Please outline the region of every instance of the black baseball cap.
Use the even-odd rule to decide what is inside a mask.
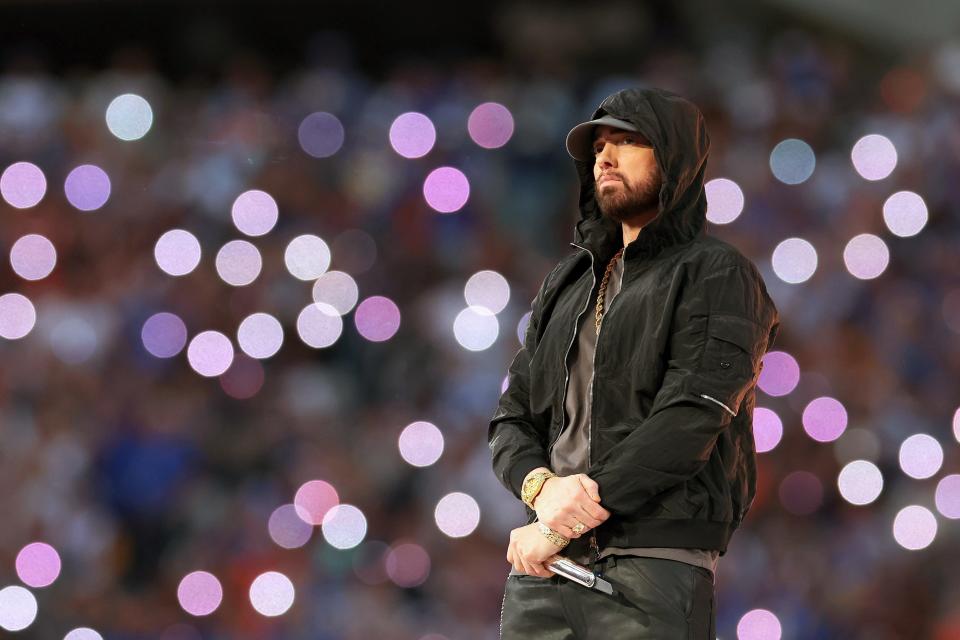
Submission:
[[[592,149],[594,130],[597,126],[606,125],[625,130],[635,132],[639,131],[637,127],[628,122],[609,115],[605,115],[599,118],[579,124],[571,129],[566,138],[566,147],[570,156],[577,160],[589,162],[594,161],[594,155]]]

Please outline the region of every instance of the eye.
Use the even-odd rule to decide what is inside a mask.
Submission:
[[[621,141],[628,144],[634,144],[636,143],[636,139],[634,137],[630,136],[624,136]]]

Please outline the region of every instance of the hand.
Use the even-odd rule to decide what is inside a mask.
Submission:
[[[561,548],[556,545],[539,530],[538,524],[535,522],[528,525],[511,530],[506,560],[522,573],[547,578],[555,574],[546,565],[559,557],[557,553]]]
[[[539,520],[566,538],[578,538],[605,521],[611,514],[600,505],[599,487],[597,483],[583,473],[567,476],[550,478],[545,482],[533,503]],[[584,523],[585,527],[580,533],[575,533],[572,529],[578,522]]]

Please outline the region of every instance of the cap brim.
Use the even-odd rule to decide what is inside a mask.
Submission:
[[[584,161],[593,161],[594,155],[592,151],[593,133],[596,126],[605,125],[634,132],[638,131],[637,127],[628,122],[609,115],[605,115],[599,118],[579,124],[572,128],[566,137],[566,147],[570,156],[577,160]]]

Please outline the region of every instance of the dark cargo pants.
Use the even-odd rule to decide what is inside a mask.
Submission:
[[[608,556],[594,565],[594,572],[606,578],[623,594],[617,599],[556,575],[548,578],[526,575],[513,575],[507,577],[501,615],[500,634],[501,640],[592,640],[596,639],[665,640],[715,640],[715,595],[713,577],[708,570],[675,560],[634,556]]]

